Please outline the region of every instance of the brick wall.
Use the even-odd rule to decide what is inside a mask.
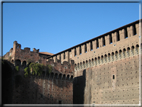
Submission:
[[[139,104],[139,56],[140,55],[136,54],[135,55],[124,58],[118,60],[107,62],[101,63],[97,65],[89,67],[84,68],[86,69],[77,70],[74,75],[76,75],[74,79],[78,79],[75,84],[81,84],[81,77],[85,77],[84,80],[85,84],[83,90],[83,95],[82,96],[84,97],[82,102],[85,104],[129,104]],[[76,91],[73,96],[77,96],[82,93],[80,90],[76,90]],[[83,75],[83,73],[85,70],[86,75]]]
[[[53,75],[48,75],[44,76],[39,76],[41,77],[32,76],[26,77],[28,78],[23,77],[22,82],[22,84],[18,87],[14,89],[13,104],[59,104],[59,101],[64,104],[72,104],[73,102],[73,88],[72,84],[73,78],[60,78]]]
[[[66,62],[66,61],[61,64],[59,60],[58,63],[56,63],[52,60],[50,60],[46,62],[47,65],[51,65],[52,67],[53,68],[51,73],[46,74],[42,74],[42,76],[34,76],[30,74],[29,73],[29,77],[24,77],[24,69],[21,65],[20,67],[20,71],[19,73],[22,77],[22,81],[18,88],[15,87],[14,91],[13,102],[13,103],[20,104],[20,103],[25,104],[36,104],[34,103],[41,104],[60,104],[58,103],[67,104],[73,104],[73,74],[72,70],[74,66],[74,64],[72,60],[71,63]]]

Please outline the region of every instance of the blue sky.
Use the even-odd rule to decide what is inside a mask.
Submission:
[[[24,49],[24,47],[30,47],[32,52],[32,48],[40,49],[40,52],[49,52],[55,54],[59,52],[81,43],[105,33],[135,21],[139,19],[139,3],[4,3],[3,6],[3,55],[7,53],[13,46],[13,42],[16,41],[21,44],[21,48]]]

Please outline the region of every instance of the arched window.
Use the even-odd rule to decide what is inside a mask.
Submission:
[[[123,51],[119,50],[119,57],[121,60],[122,56],[122,52]]]
[[[127,57],[126,56],[126,49],[123,49],[123,58]]]
[[[85,61],[83,61],[83,68],[85,68]]]
[[[130,48],[128,46],[127,51],[127,56],[130,57]]]
[[[131,50],[132,55],[134,55],[134,45],[133,47],[132,45]]]
[[[62,74],[59,74],[59,79],[62,79]]]
[[[71,80],[73,80],[73,74],[71,77]]]
[[[136,54],[139,54],[139,45],[136,45]]]
[[[111,59],[112,57],[112,61],[114,61],[114,52],[112,52]]]
[[[82,63],[80,63],[80,69],[82,69]]]
[[[56,80],[58,78],[58,74],[56,72],[55,76]]]
[[[80,66],[78,62],[78,71],[80,68]]]
[[[15,66],[21,66],[21,60],[17,59],[16,61],[15,59]]]
[[[97,58],[95,58],[95,65],[97,65]]]
[[[64,81],[66,79],[66,75],[64,73],[63,78]]]
[[[116,50],[115,55],[115,59],[118,60],[118,52]]]
[[[67,75],[67,80],[69,80],[69,75]]]
[[[100,57],[98,57],[98,64],[100,64]]]

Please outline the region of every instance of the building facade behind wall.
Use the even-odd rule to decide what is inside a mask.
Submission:
[[[46,58],[53,55],[52,53],[44,52],[39,52],[39,49],[37,49],[33,48],[33,51],[30,51],[30,48],[26,47],[23,49],[21,49],[21,44],[17,43],[17,41],[14,41],[13,45],[13,49],[12,47],[9,52],[7,52],[4,56],[5,59],[12,61],[13,64],[20,63],[22,65],[26,65],[30,62],[34,62],[41,63],[45,65],[46,63]]]

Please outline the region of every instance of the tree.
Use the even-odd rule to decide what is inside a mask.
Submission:
[[[25,73],[26,74],[24,74],[26,78],[29,74],[30,73],[33,75],[38,75],[38,76],[42,75],[46,67],[46,72],[51,73],[52,71],[52,66],[50,65],[44,66],[43,64],[35,63],[30,63],[30,65],[24,69]]]

